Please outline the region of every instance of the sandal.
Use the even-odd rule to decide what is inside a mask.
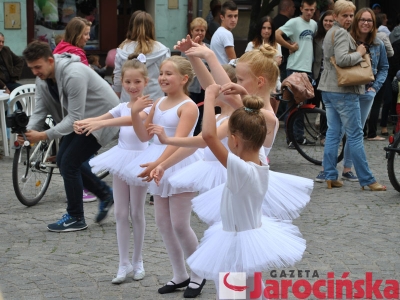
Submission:
[[[373,138],[367,138],[368,141],[384,141],[385,139],[385,138],[378,136],[377,136]]]

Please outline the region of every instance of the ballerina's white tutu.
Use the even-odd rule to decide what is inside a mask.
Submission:
[[[192,270],[198,275],[207,279],[217,279],[220,272],[245,272],[249,274],[271,269],[289,267],[300,261],[306,248],[306,243],[297,227],[289,222],[262,216],[261,208],[264,196],[268,188],[269,166],[263,162],[261,166],[252,162],[245,162],[229,152],[227,162],[228,177],[219,201],[220,209],[221,221],[214,224],[206,231],[197,249],[186,261]]]
[[[269,172],[268,190],[264,198],[262,205],[262,214],[268,217],[284,220],[291,220],[297,218],[308,203],[313,189],[313,180],[293,175],[270,171]],[[220,201],[224,187],[223,184],[192,199],[192,205],[194,212],[198,215],[201,220],[209,225],[221,221],[220,208]]]
[[[142,153],[142,150],[130,150],[119,148],[121,147],[117,145],[109,150],[101,154],[96,156],[89,161],[89,163],[92,168],[92,172],[96,173],[102,170],[106,170],[112,174],[116,175],[121,177],[121,170],[128,164]]]
[[[188,188],[176,188],[171,186],[168,181],[168,177],[174,172],[195,162],[201,159],[199,152],[194,153],[173,166],[166,170],[158,186],[152,181],[148,184],[147,182],[143,182],[141,178],[136,177],[146,169],[139,166],[143,164],[154,162],[159,158],[167,147],[167,145],[161,144],[157,136],[154,136],[153,142],[149,147],[123,168],[122,173],[120,177],[130,185],[148,185],[150,194],[157,195],[165,198],[174,194],[177,194],[185,192],[195,192],[195,190]],[[188,99],[169,109],[162,111],[159,107],[166,97],[160,99],[156,105],[152,122],[164,127],[166,135],[170,137],[174,136],[179,120],[177,113],[180,106],[188,102],[194,102]],[[188,136],[193,136],[194,125],[191,131]]]
[[[172,174],[169,178],[169,183],[176,188],[188,188],[201,193],[208,191],[217,186],[226,182],[227,176],[226,168],[220,163],[208,147],[204,148],[204,158]],[[229,151],[227,143],[229,139],[226,137],[220,141]],[[218,120],[216,126],[220,126],[228,117]]]
[[[219,272],[245,272],[249,274],[266,270],[289,267],[300,261],[306,248],[306,242],[302,237],[297,227],[287,222],[262,216],[262,226],[260,228],[237,232],[224,231],[222,227],[222,222],[218,222],[206,230],[198,248],[187,260],[187,262],[193,272],[202,277],[209,279],[213,279],[218,278]]]
[[[120,177],[129,184],[140,185],[149,185],[149,193],[155,195],[159,195],[162,197],[167,197],[176,194],[186,192],[193,192],[197,190],[189,188],[172,187],[168,181],[168,177],[174,172],[180,169],[196,162],[201,159],[201,155],[196,152],[178,163],[174,165],[165,171],[163,176],[159,183],[158,187],[153,180],[149,183],[142,181],[142,178],[136,177],[146,169],[139,166],[148,162],[155,162],[161,155],[167,146],[155,142],[128,164],[124,166],[123,173]]]
[[[102,170],[106,170],[115,175],[121,177],[121,172],[123,168],[142,153],[148,146],[148,142],[141,142],[137,136],[132,126],[121,126],[119,134],[118,144],[109,150],[101,154],[96,156],[89,161],[89,163],[92,168],[92,172],[96,173]],[[115,118],[126,116],[131,116],[131,109],[127,106],[130,103],[124,102],[110,110],[109,113]],[[147,115],[150,111],[150,108],[146,108],[143,110]]]

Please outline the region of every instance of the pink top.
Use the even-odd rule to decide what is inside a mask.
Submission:
[[[72,45],[73,44],[68,43],[63,40],[56,46],[56,47],[53,52],[53,54],[61,54],[66,52],[72,54],[74,54],[80,57],[82,63],[83,63],[88,66],[89,64],[85,53],[83,49]]]

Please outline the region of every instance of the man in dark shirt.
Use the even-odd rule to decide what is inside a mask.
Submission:
[[[282,26],[291,18],[292,18],[295,12],[295,5],[293,1],[294,0],[281,0],[278,7],[278,14],[273,20],[273,24],[276,30]],[[280,66],[279,65],[280,73],[280,77],[281,83],[286,77],[286,71],[287,59],[289,55],[289,51],[287,48],[283,47],[281,48],[282,52],[282,62]]]
[[[24,60],[12,52],[9,47],[3,45],[5,41],[4,35],[0,32],[0,89],[5,89],[7,94],[11,92],[20,85],[20,84],[15,81],[18,80],[20,75],[21,75],[24,63]]]

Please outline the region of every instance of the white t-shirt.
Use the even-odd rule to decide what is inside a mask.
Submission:
[[[229,152],[227,162],[227,181],[224,187],[221,203],[221,218],[224,231],[234,231],[238,232],[258,228],[261,226],[261,209],[262,203],[268,188],[269,168],[265,161],[261,161],[262,165],[244,161],[244,160]]]
[[[248,43],[246,48],[245,51],[246,52],[250,51],[254,49],[254,45],[252,41]],[[276,56],[282,56],[281,47],[282,46],[278,43],[275,44],[277,45],[276,48],[277,52]]]
[[[287,69],[306,72],[310,72],[310,74],[312,70],[313,56],[313,38],[317,30],[317,23],[312,19],[308,22],[301,17],[298,17],[288,20],[282,27],[278,28],[290,38],[292,42],[296,42],[300,48],[297,51],[289,55],[287,63]]]
[[[221,26],[215,32],[212,37],[210,45],[210,49],[214,52],[220,64],[225,64],[229,63],[229,59],[226,53],[225,48],[230,46],[234,47],[234,40],[232,32],[228,30]]]

